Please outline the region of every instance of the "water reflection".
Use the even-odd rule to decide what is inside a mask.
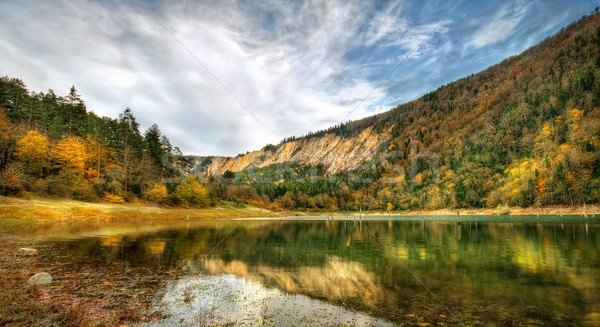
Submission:
[[[333,321],[342,326],[394,326],[391,323],[301,295],[296,295],[285,293],[276,288],[269,288],[259,283],[250,281],[233,275],[220,275],[216,276],[208,276],[186,277],[168,286],[166,293],[158,303],[158,307],[168,317],[164,320],[151,322],[146,326],[219,326],[232,325],[257,326],[320,326],[329,325]]]
[[[74,256],[87,256],[100,265],[113,260],[125,260],[132,266],[151,266],[158,270],[174,270],[192,276],[202,274],[238,276],[254,287],[276,288],[289,294],[298,294],[340,305],[398,322],[456,323],[494,325],[520,324],[565,326],[600,323],[600,224],[510,223],[485,223],[463,220],[462,226],[451,222],[410,221],[386,221],[219,221],[199,222],[181,226],[140,229],[120,227],[124,232],[82,231],[89,237],[83,238],[72,235],[63,239],[52,233],[52,242],[60,242],[63,251]],[[448,313],[412,275],[418,277],[453,313]],[[207,277],[192,282],[201,285]],[[179,282],[190,284],[191,280],[185,279]]]

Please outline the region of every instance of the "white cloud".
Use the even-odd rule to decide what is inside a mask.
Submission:
[[[11,67],[4,73],[21,78],[34,90],[56,89],[57,94],[66,94],[70,85],[75,84],[90,109],[98,114],[116,117],[126,106],[130,106],[144,129],[155,121],[185,153],[230,155],[261,147],[266,143],[274,143],[287,136],[304,134],[338,123],[352,111],[351,118],[359,118],[372,113],[375,104],[385,96],[386,88],[374,89],[373,82],[366,79],[359,63],[349,62],[345,56],[350,49],[369,44],[409,47],[426,42],[435,31],[429,26],[412,27],[402,14],[402,8],[394,4],[379,13],[362,1],[326,1],[310,0],[303,3],[288,3],[274,0],[250,4],[225,2],[185,3],[175,6],[168,4],[147,4],[159,19],[160,24],[136,2],[104,4],[83,0],[28,4],[10,0],[0,5],[2,27],[0,47],[7,50],[0,57],[1,62]],[[202,66],[198,61],[208,68],[245,106],[240,105]],[[369,25],[365,40],[360,34],[361,27]],[[177,39],[164,29],[161,23],[166,25]]]
[[[445,39],[457,23],[454,18],[437,24],[445,9],[431,16],[426,12],[419,12],[420,18],[413,20],[409,12],[415,4],[395,1],[375,10],[375,3],[357,0],[255,1],[224,1],[144,2],[174,34],[245,106],[258,120],[250,114],[137,2],[74,0],[48,2],[5,0],[0,3],[0,74],[22,78],[31,90],[42,91],[52,88],[61,96],[74,84],[90,109],[98,114],[116,117],[126,106],[130,106],[144,129],[156,122],[175,145],[190,154],[232,155],[261,147],[266,143],[275,143],[285,137],[322,129],[349,119],[357,119],[385,109],[385,105],[398,100],[406,101],[447,81],[446,69],[452,68],[452,76],[460,77],[461,65],[452,59],[465,54],[456,53],[455,42]],[[527,9],[527,3],[517,2],[501,6],[491,18],[465,20],[471,26],[484,26],[475,33],[469,30],[463,51],[492,44],[511,35],[518,27]],[[399,63],[404,64],[381,85],[376,83]],[[445,5],[426,5],[427,10],[437,10]]]
[[[533,3],[528,1],[520,0],[515,1],[509,1],[491,17],[482,18],[477,20],[476,24],[480,24],[469,45],[476,48],[482,47],[504,40],[510,35],[525,16],[528,10]]]
[[[502,19],[493,21],[488,24],[477,33],[472,43],[476,47],[482,47],[495,42],[505,39],[513,30],[519,22],[521,18],[517,18],[513,19],[502,20]]]

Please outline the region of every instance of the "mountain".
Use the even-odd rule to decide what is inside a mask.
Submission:
[[[418,99],[377,115],[337,126],[302,137],[292,137],[277,144],[231,158],[221,157],[190,157],[192,164],[190,171],[223,182],[250,186],[260,196],[268,196],[273,202],[287,193],[296,207],[304,194],[309,197],[322,194],[334,197],[338,206],[347,209],[356,209],[360,206],[382,209],[388,203],[397,208],[410,209],[474,206],[518,205],[522,206],[600,202],[600,15],[594,14],[584,17],[537,45],[481,72],[450,83]],[[324,193],[316,193],[308,184],[313,185],[318,181],[330,185]],[[321,173],[300,175],[299,170],[309,170],[317,165]],[[274,192],[269,184],[276,184],[278,189]],[[221,180],[225,173],[231,179]],[[291,180],[283,178],[287,173]]]

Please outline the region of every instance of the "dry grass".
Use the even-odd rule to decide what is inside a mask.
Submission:
[[[223,201],[219,206],[204,209],[184,208],[168,208],[142,204],[93,203],[66,199],[33,197],[29,199],[24,199],[5,197],[0,197],[0,225],[9,221],[32,222],[66,220],[112,220],[149,219],[158,220],[181,219],[212,219],[255,217],[269,217],[303,215],[316,213],[290,212],[278,213],[264,209],[250,206],[239,207]],[[557,206],[544,208],[522,208],[514,207],[509,209],[512,215],[564,215],[584,214],[582,206],[563,207]],[[394,211],[390,213],[381,211],[363,211],[362,215],[395,215],[399,214],[418,215],[456,215],[456,209],[443,209],[408,212],[402,212]],[[481,209],[459,209],[462,215],[493,215],[498,213],[493,209],[483,208]],[[600,205],[588,205],[586,209],[588,215],[600,214]],[[330,214],[346,216],[357,215],[357,212],[339,212]]]
[[[202,209],[186,208],[167,208],[145,205],[102,203],[91,203],[67,199],[45,198],[17,199],[4,197],[0,197],[0,219],[13,219],[39,221],[74,220],[115,220],[138,219],[184,219],[188,217],[192,219],[255,217],[270,217],[277,216],[275,212],[249,206],[241,208],[234,208],[225,204],[221,206]]]

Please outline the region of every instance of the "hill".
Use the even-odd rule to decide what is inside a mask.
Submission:
[[[305,199],[321,195],[332,197],[331,206],[352,209],[362,207],[382,209],[389,203],[395,208],[410,209],[429,209],[447,207],[494,207],[500,204],[525,206],[600,202],[600,14],[584,17],[537,45],[492,67],[444,86],[414,101],[404,104],[384,113],[300,137],[291,137],[276,145],[268,145],[262,149],[232,158],[191,158],[194,163],[194,172],[235,185],[247,185],[260,196],[279,201],[282,206],[311,207],[312,202]],[[248,194],[241,199],[247,201],[256,196]],[[231,178],[218,179],[225,174]]]

